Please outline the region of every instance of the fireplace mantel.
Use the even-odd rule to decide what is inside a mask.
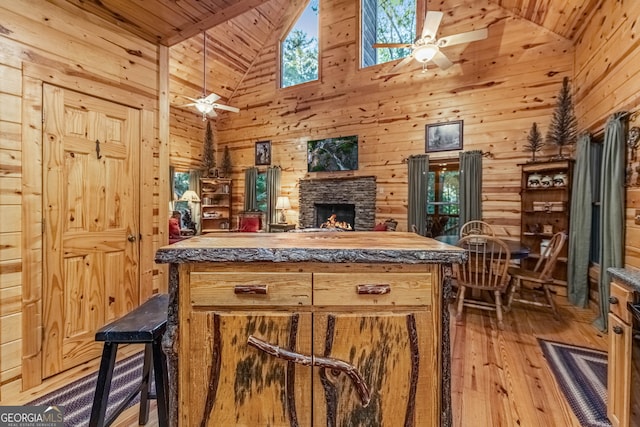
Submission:
[[[373,231],[375,224],[376,198],[376,176],[361,176],[351,177],[339,177],[304,179],[299,180],[299,224],[301,228],[312,228],[316,226],[315,222],[316,218],[315,211],[315,204],[355,204],[355,214],[354,229],[358,231]]]

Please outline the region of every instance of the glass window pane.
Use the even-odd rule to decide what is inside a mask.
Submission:
[[[263,211],[261,212],[266,212],[267,208],[267,202],[266,179],[266,172],[259,172],[256,178],[256,190],[257,206],[258,210]]]
[[[416,0],[361,0],[361,37],[362,67],[366,67],[387,62],[408,56],[412,51],[409,47],[401,48],[387,47],[374,49],[373,45],[377,43],[399,43],[412,44],[416,38]]]
[[[319,56],[318,37],[318,22],[319,0],[311,0],[294,26],[281,45],[281,87],[287,87],[319,79],[318,78],[318,60]]]

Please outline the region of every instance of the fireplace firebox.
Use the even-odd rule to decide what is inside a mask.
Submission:
[[[316,203],[315,205],[316,219],[315,226],[319,228],[339,228],[353,231],[355,223],[355,204],[324,204]]]

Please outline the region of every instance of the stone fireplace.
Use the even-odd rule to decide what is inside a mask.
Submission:
[[[299,224],[301,228],[312,228],[319,227],[321,223],[327,220],[327,212],[342,215],[341,221],[349,221],[355,231],[370,231],[374,229],[375,223],[376,193],[376,178],[372,176],[364,177],[334,178],[304,179],[299,181]],[[353,219],[349,216],[352,211]]]

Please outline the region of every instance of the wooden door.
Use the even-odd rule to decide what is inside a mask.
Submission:
[[[48,377],[100,355],[101,346],[94,342],[95,331],[109,321],[122,315],[137,306],[139,301],[138,259],[139,255],[139,171],[140,119],[138,110],[84,94],[44,84],[43,92],[44,117],[43,156],[44,249],[43,332],[43,376]]]

